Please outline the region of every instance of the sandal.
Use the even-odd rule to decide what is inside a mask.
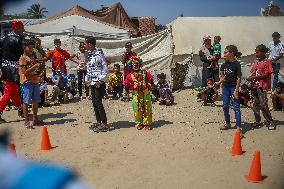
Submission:
[[[41,126],[45,125],[45,122],[42,120],[36,120],[38,121],[33,121],[33,126]]]
[[[152,130],[152,129],[151,125],[145,125],[145,130]]]
[[[223,130],[227,130],[232,127],[231,126],[231,125],[226,123],[226,124],[218,129]]]
[[[34,127],[30,125],[30,122],[25,122],[24,125],[25,128],[28,129],[34,129]]]
[[[268,130],[276,130],[276,126],[272,121],[268,126]]]

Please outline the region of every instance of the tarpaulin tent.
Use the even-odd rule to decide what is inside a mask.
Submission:
[[[126,39],[130,38],[130,34],[129,30],[113,25],[103,22],[97,19],[94,15],[90,14],[87,10],[79,6],[76,6],[60,14],[54,16],[34,25],[28,26],[25,28],[27,32],[34,34],[43,35],[63,34],[78,35],[90,35],[95,36],[101,39]]]
[[[114,63],[119,63],[122,55],[125,51],[124,46],[126,42],[131,41],[133,45],[133,51],[143,58],[144,62],[144,69],[148,69],[152,71],[155,76],[159,72],[163,72],[167,73],[169,80],[171,76],[172,58],[173,54],[172,52],[173,48],[173,44],[171,35],[169,31],[166,30],[159,33],[142,37],[132,39],[114,40],[97,40],[97,48],[101,48],[107,58],[111,62],[110,69]],[[66,49],[68,52],[73,53],[77,52],[80,41],[84,41],[84,38],[71,36],[62,36],[54,35],[52,36],[41,37],[43,47],[46,49],[53,49],[53,40],[56,38],[60,38],[62,42],[62,48]],[[76,67],[76,65],[69,61],[68,65],[71,69]]]
[[[97,18],[98,19],[104,22],[114,25],[127,29],[129,29],[133,35],[134,36],[143,36],[150,35],[156,33],[156,27],[155,22],[156,18],[151,16],[137,17],[129,17],[125,10],[120,2],[119,2],[108,8],[102,8],[102,9],[95,12],[94,14]]]
[[[133,32],[135,32],[139,29],[138,28],[131,20],[124,9],[120,2],[117,3],[110,7],[102,10],[96,11],[94,14],[99,20],[104,22],[107,23],[118,26],[122,28],[128,29]]]

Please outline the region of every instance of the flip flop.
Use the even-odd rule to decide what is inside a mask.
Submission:
[[[34,129],[34,127],[30,125],[30,122],[25,122],[24,125],[25,128],[28,129]]]
[[[152,130],[152,129],[151,125],[145,125],[145,130]]]
[[[270,123],[268,126],[268,130],[276,130],[276,125],[274,123]]]

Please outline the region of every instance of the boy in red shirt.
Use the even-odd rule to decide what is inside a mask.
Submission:
[[[272,66],[272,62],[266,58],[266,54],[268,51],[267,47],[265,45],[261,44],[256,47],[255,52],[256,58],[253,63],[252,66],[251,70],[250,75],[246,80],[251,81],[252,92],[253,102],[253,110],[256,122],[253,123],[252,127],[257,127],[261,126],[261,121],[260,110],[261,110],[264,117],[268,123],[268,129],[271,130],[275,130],[276,128],[275,123],[274,125],[273,121],[267,102],[268,102],[267,93],[271,88],[271,75],[273,72]]]

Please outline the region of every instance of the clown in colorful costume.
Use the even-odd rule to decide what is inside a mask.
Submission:
[[[151,127],[152,121],[152,105],[151,96],[149,91],[150,87],[150,84],[153,85],[153,77],[148,71],[142,70],[141,69],[142,64],[143,60],[139,58],[136,56],[132,56],[128,62],[131,66],[133,71],[129,74],[128,74],[124,82],[125,87],[127,91],[131,90],[132,92],[132,103],[134,114],[136,125],[138,130],[140,130],[144,128],[147,130],[151,130],[153,128]]]

